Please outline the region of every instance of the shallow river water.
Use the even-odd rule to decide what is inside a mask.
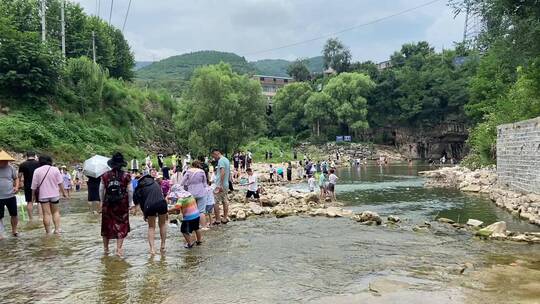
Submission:
[[[510,216],[482,197],[463,194],[457,191],[424,189],[417,173],[423,167],[395,166],[380,168],[375,166],[339,170],[338,199],[354,210],[371,210],[383,215],[396,214],[405,220],[401,227],[380,227],[362,226],[352,220],[304,217],[272,218],[253,218],[243,222],[235,222],[206,233],[204,245],[191,250],[183,250],[178,229],[170,228],[166,257],[147,255],[146,224],[139,218],[132,218],[132,231],[125,243],[126,258],[103,257],[100,234],[99,218],[88,213],[82,197],[73,199],[62,206],[64,234],[60,237],[45,237],[39,224],[23,225],[21,236],[16,239],[9,237],[0,242],[0,303],[329,303],[530,303],[540,303],[540,246],[506,242],[482,241],[466,233],[435,224],[429,232],[413,232],[411,228],[416,224],[442,216],[465,222],[470,217],[489,223],[504,219],[512,230],[538,230],[538,228]],[[461,273],[465,264],[474,266]]]

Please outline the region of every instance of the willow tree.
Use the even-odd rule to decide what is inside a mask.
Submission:
[[[370,91],[375,87],[375,83],[367,75],[359,73],[342,73],[331,79],[324,88],[323,91],[331,97],[333,101],[333,114],[341,126],[341,131],[348,135],[352,131],[353,133],[368,128],[367,113],[367,97]]]
[[[265,130],[265,101],[262,95],[260,84],[244,75],[240,75],[234,72],[229,64],[221,63],[220,64],[201,67],[196,70],[181,101],[179,113],[176,119],[177,124],[186,146],[189,150],[201,153],[207,152],[214,147],[229,152],[246,143]]]

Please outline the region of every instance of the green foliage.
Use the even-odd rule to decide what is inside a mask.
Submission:
[[[306,128],[306,123],[304,117],[304,106],[311,94],[312,90],[308,83],[301,82],[297,82],[288,85],[279,90],[273,100],[273,115],[277,123],[277,129],[280,135],[291,134],[297,134]]]
[[[420,42],[416,44],[405,44],[399,52],[394,53],[391,59],[392,66],[382,71],[375,71],[372,64],[366,63],[357,67],[361,71],[367,71],[373,78],[377,85],[368,98],[370,118],[370,125],[375,126],[422,126],[429,127],[447,121],[468,123],[463,114],[463,107],[469,101],[467,87],[476,70],[477,62],[473,57],[461,65],[456,65],[452,62],[456,56],[456,51],[446,50],[441,53],[437,53],[425,42]]]
[[[89,59],[85,57],[81,57],[76,59],[69,59],[66,66],[64,78],[65,85],[67,89],[66,93],[70,95],[70,102],[66,106],[83,115],[87,112],[101,107],[102,96],[105,82],[107,75],[102,70],[100,66],[94,63]]]
[[[338,73],[344,72],[349,70],[350,65],[352,56],[350,51],[338,38],[332,38],[328,39],[323,49],[324,65],[325,68],[330,68],[334,69]]]
[[[332,110],[335,111],[335,116],[340,124],[342,124],[344,134],[349,134],[350,130],[354,132],[368,128],[368,123],[366,119],[367,115],[367,101],[366,97],[376,84],[367,75],[358,73],[342,73],[330,80],[323,90],[329,96],[333,99],[333,105]],[[329,116],[334,118],[334,115]]]
[[[265,161],[265,152],[272,152],[273,156],[271,161],[276,163],[281,162],[287,162],[293,160],[293,150],[297,143],[295,139],[289,136],[283,137],[277,137],[271,138],[262,137],[255,140],[251,141],[239,148],[243,151],[248,151],[252,152],[255,161]],[[283,153],[283,156],[280,154]]]
[[[490,113],[484,117],[484,121],[478,124],[472,131],[470,135],[469,142],[473,149],[472,153],[476,155],[479,163],[485,165],[494,163],[496,153],[495,149],[497,132],[497,126],[502,124],[515,122],[540,116],[540,57],[527,70],[519,69],[518,79],[505,96],[500,98],[495,101]]]
[[[472,12],[481,16],[486,25],[476,45],[485,52],[480,61],[478,71],[471,81],[470,90],[470,101],[466,106],[466,111],[470,118],[477,124],[471,131],[469,142],[472,150],[470,158],[472,163],[483,165],[494,163],[495,159],[496,126],[500,124],[515,122],[540,115],[540,92],[538,84],[540,80],[540,6],[537,0],[518,1],[504,0],[483,0],[461,1],[455,0],[450,2],[459,13],[468,9]]]
[[[334,106],[332,98],[328,94],[324,92],[316,92],[311,95],[308,99],[304,107],[304,111],[306,118],[313,126],[313,135],[321,138],[321,125],[325,123],[330,122],[333,118],[330,111]]]
[[[79,4],[66,0],[65,10],[66,22],[66,58],[78,58],[82,56],[92,56],[92,32],[95,33],[97,56],[97,62],[105,69],[109,70],[111,77],[120,78],[130,81],[133,77],[132,70],[135,64],[133,55],[121,31],[115,28],[99,18],[86,15]],[[4,18],[9,21],[9,26],[21,35],[22,40],[19,44],[28,42],[28,36],[34,37],[33,42],[37,43],[41,41],[41,32],[39,10],[40,5],[38,0],[0,0],[0,19]],[[59,57],[61,35],[60,26],[60,7],[63,0],[47,0],[47,39],[50,51],[39,50],[31,45],[24,45],[29,47],[27,54],[34,50],[43,56],[47,54]],[[8,26],[2,22],[0,29],[1,35],[9,34]],[[10,52],[16,55],[19,50],[15,49]],[[45,59],[39,62],[46,62]]]
[[[241,76],[234,72],[230,64],[220,63],[221,64],[202,67],[196,70],[190,82],[189,89],[185,92],[176,121],[182,138],[189,148],[201,152],[207,152],[212,148],[218,148],[229,152],[236,149],[264,131],[265,127],[265,103],[260,85],[257,81],[250,79],[246,76]]]
[[[137,77],[141,79],[164,80],[174,79],[177,80],[188,80],[194,73],[197,68],[209,65],[219,64],[221,62],[228,63],[236,73],[243,74],[256,72],[254,68],[250,66],[244,58],[232,53],[213,51],[200,51],[196,52],[170,57],[142,68],[137,71]]]
[[[0,17],[0,92],[9,95],[13,95],[20,96],[24,95],[29,96],[41,94],[54,93],[57,89],[61,67],[61,59],[59,53],[52,50],[50,45],[41,43],[36,33],[28,32],[18,32],[7,18]]]
[[[305,60],[298,59],[289,65],[287,69],[287,74],[292,77],[297,81],[307,81],[310,77],[310,73],[305,62]]]
[[[250,63],[259,74],[265,75],[285,77],[290,75],[287,70],[290,65],[294,63],[286,60],[280,59],[265,59],[256,61]],[[307,68],[310,74],[319,73],[323,72],[324,66],[324,61],[322,56],[310,57],[312,58],[302,59]]]
[[[291,63],[290,61],[282,59],[265,59],[256,61],[249,63],[255,68],[257,74],[283,77],[289,76],[287,70]]]

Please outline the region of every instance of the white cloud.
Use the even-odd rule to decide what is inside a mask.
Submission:
[[[195,1],[179,0],[162,0],[156,1],[132,0],[132,7],[126,27],[126,37],[131,45],[137,60],[152,60],[196,50],[216,50],[229,51],[244,55],[309,39],[367,22],[425,3],[428,0],[335,0],[331,1],[319,0],[199,0]],[[404,43],[422,40],[426,40],[438,48],[443,44],[447,47],[451,46],[453,41],[460,40],[463,26],[462,18],[454,21],[451,9],[447,8],[445,0],[442,0],[427,7],[374,24],[344,33],[338,37],[353,50],[354,59],[379,61],[384,60]],[[320,55],[324,39],[291,47],[254,55],[246,56],[251,60],[266,58],[281,58],[290,59]],[[128,0],[116,0],[111,23],[121,28],[125,16]],[[96,11],[96,0],[80,0],[79,3],[91,14]],[[101,16],[107,19],[111,0],[101,0]]]

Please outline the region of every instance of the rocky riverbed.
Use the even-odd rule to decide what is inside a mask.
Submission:
[[[503,187],[497,183],[497,176],[494,168],[472,170],[462,167],[447,167],[432,171],[424,171],[419,174],[427,178],[424,186],[432,188],[455,188],[465,192],[487,195],[496,205],[506,210],[515,216],[519,217],[528,221],[532,224],[540,225],[540,195],[533,193],[520,193]],[[477,234],[483,237],[498,239],[506,239],[515,241],[540,242],[540,234],[531,232],[515,232],[506,230],[506,223],[502,222],[498,222],[482,229],[478,230]],[[484,223],[475,223],[474,226],[481,227]]]

